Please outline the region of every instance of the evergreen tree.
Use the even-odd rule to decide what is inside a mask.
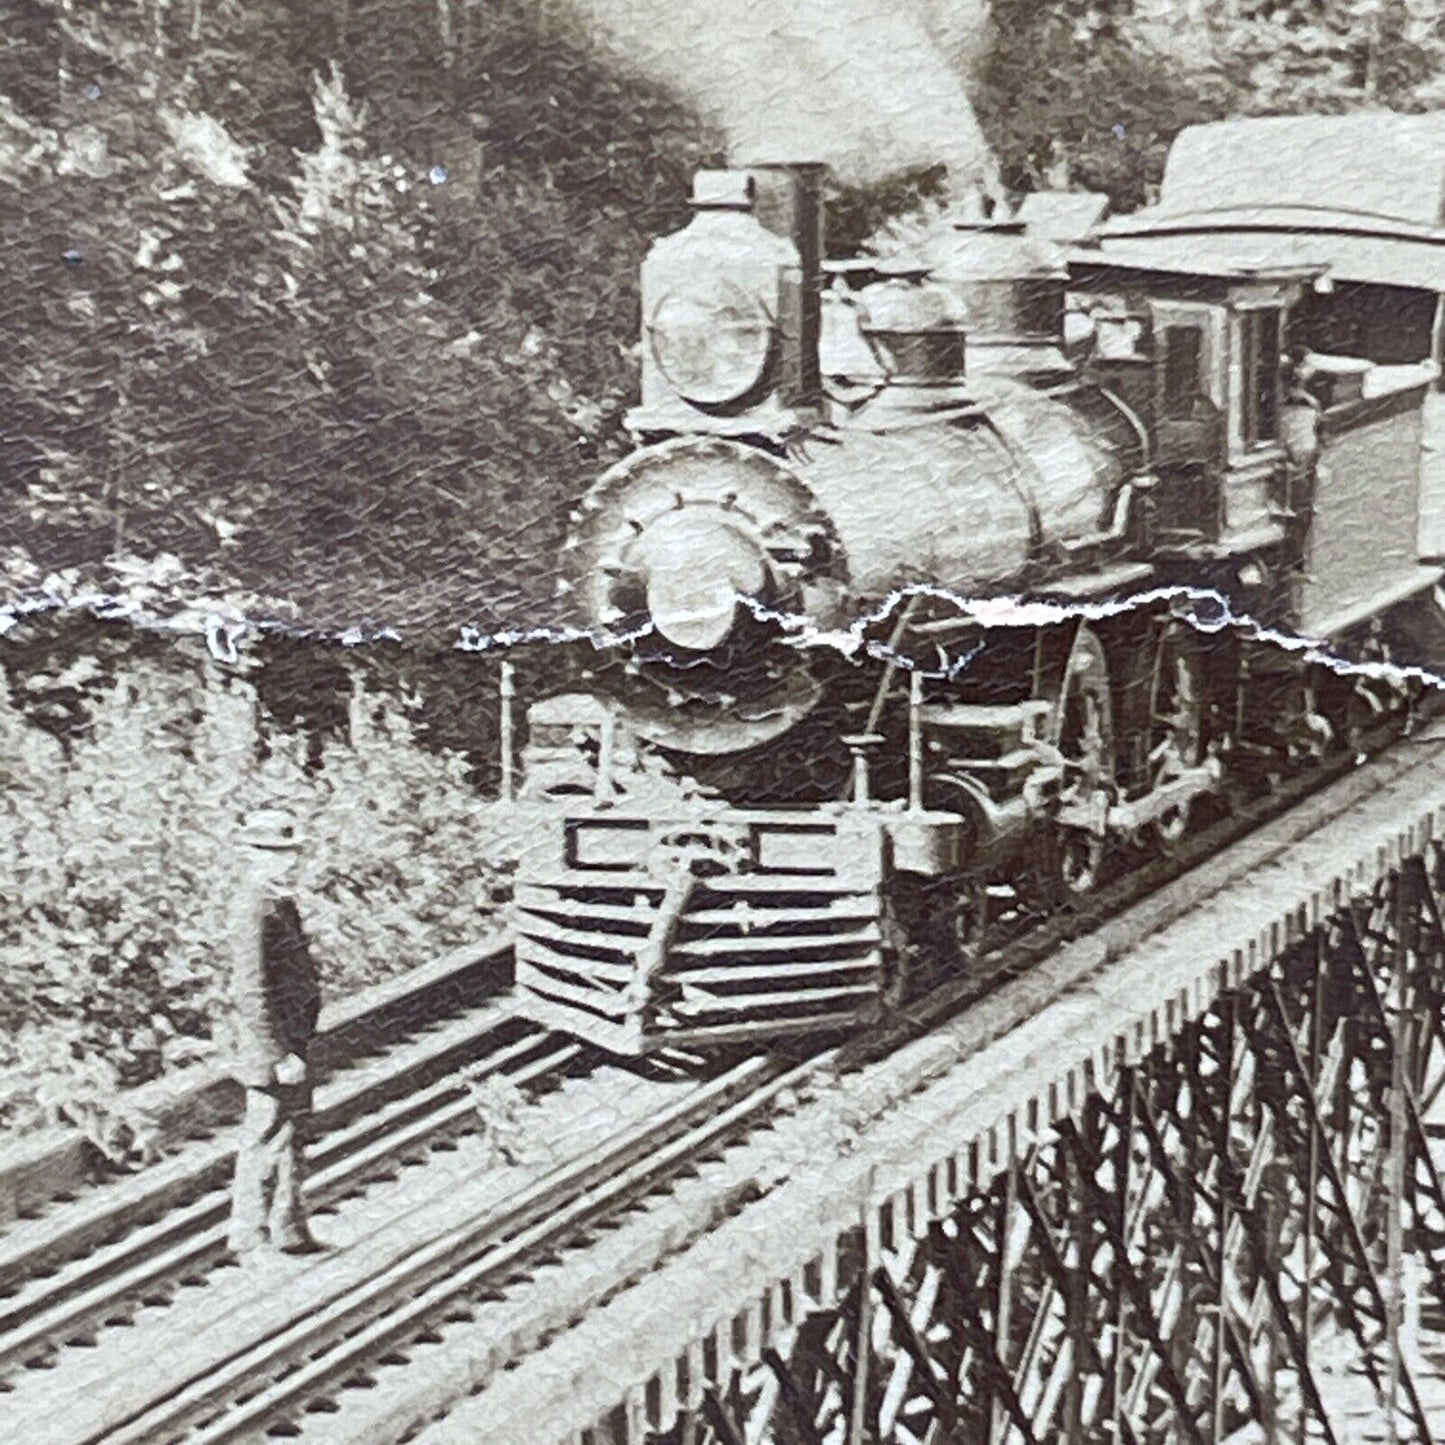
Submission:
[[[11,306],[0,316],[0,342],[12,364],[0,376],[0,553],[16,586],[52,571],[174,552],[195,572],[296,601],[302,616],[323,625],[531,621],[552,600],[556,551],[567,507],[617,440],[616,420],[634,385],[635,268],[650,237],[680,221],[687,173],[714,149],[705,128],[667,98],[616,74],[576,40],[539,32],[528,7],[425,0],[258,0],[244,7],[225,0],[23,1],[0,51],[0,204]]]
[[[1211,36],[1218,62],[1245,109],[1258,112],[1341,111],[1368,105],[1412,110],[1441,102],[1440,79],[1445,72],[1445,6],[1435,0],[1255,0],[1243,0],[1235,7],[1218,6],[1212,19]]]

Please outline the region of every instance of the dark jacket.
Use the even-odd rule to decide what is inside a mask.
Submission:
[[[293,899],[253,894],[239,902],[232,934],[232,987],[236,1018],[235,1076],[244,1086],[263,1088],[275,1085],[275,1065],[292,1053],[304,1059],[316,1030],[320,1007],[320,979]]]

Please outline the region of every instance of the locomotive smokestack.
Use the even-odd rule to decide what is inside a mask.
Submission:
[[[782,348],[782,387],[784,402],[798,406],[817,406],[822,400],[822,384],[819,356],[823,280],[824,232],[823,178],[827,167],[821,162],[763,162],[746,167],[754,179],[754,211],[760,223],[781,237],[793,241],[801,263],[796,284],[787,284],[782,299],[784,309],[780,318]]]

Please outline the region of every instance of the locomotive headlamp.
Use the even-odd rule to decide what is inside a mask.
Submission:
[[[692,294],[674,293],[664,296],[652,312],[647,328],[653,356],[667,380],[687,402],[700,407],[726,406],[744,400],[764,382],[774,338],[774,322],[762,301],[718,277]]]

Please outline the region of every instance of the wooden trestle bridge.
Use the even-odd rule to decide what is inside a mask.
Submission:
[[[1274,811],[1227,822],[1229,842],[1101,907],[1098,925],[992,949],[973,973],[918,1002],[912,1024],[792,1057],[758,1054],[702,1077],[640,1074],[513,1018],[509,998],[482,987],[501,967],[491,956],[449,962],[334,1027],[396,1015],[390,1051],[338,1070],[321,1091],[309,1194],[326,1254],[245,1271],[227,1266],[220,1233],[228,1152],[221,1138],[190,1145],[148,1173],[72,1191],[0,1229],[0,1418],[29,1445],[225,1445],[283,1437],[323,1445],[1157,1445],[1445,1441],[1445,1026],[1445,728],[1437,723]],[[519,1159],[500,1159],[468,1091],[506,1084],[529,1124]]]
[[[1436,761],[1318,825],[1267,828],[1164,926],[1135,925],[1140,937],[1085,941],[976,1006],[953,1029],[953,1056],[937,1039],[917,1044],[912,1093],[834,1156],[803,1172],[423,1432],[422,1441],[485,1439],[652,1445],[861,1445],[865,1442],[1118,1442],[1122,1445],[1445,1439],[1445,1391],[1434,1360],[1432,1326],[1445,1316],[1445,1181],[1435,1119],[1445,1081],[1445,769]],[[512,1413],[526,1399],[556,1401],[550,1412]]]

